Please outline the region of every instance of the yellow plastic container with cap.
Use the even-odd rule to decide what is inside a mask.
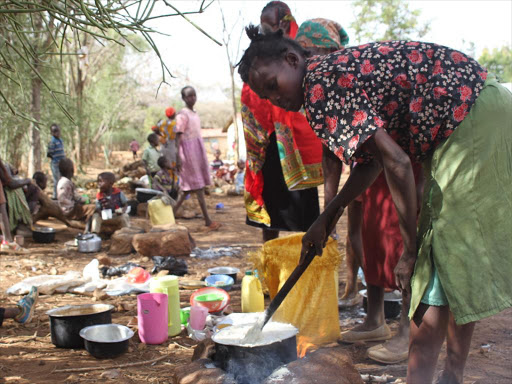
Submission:
[[[180,303],[178,280],[178,276],[168,275],[167,276],[153,277],[150,283],[150,293],[162,293],[167,294],[168,298],[168,336],[175,336],[181,332]]]
[[[253,312],[260,312],[264,311],[264,299],[261,282],[257,276],[251,271],[246,271],[243,279],[242,280],[242,312],[246,313]]]

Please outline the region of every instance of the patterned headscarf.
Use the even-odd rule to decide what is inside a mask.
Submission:
[[[334,21],[320,18],[304,21],[299,28],[297,35],[295,39],[301,46],[307,49],[310,48],[329,48],[340,49],[347,45],[349,41],[348,35],[341,25]]]

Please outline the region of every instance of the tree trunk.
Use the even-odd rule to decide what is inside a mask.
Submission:
[[[238,161],[240,156],[239,149],[239,133],[237,119],[237,106],[235,92],[234,68],[230,62],[231,87],[232,105],[233,121],[234,131],[235,129],[234,136],[234,141],[235,141],[234,145],[235,165]]]
[[[41,146],[40,129],[38,125],[34,123],[31,125],[30,142],[30,146],[28,174],[31,175],[36,171],[41,171]],[[34,76],[31,81],[32,89],[32,95],[31,108],[32,118],[39,123],[41,115],[41,87],[42,85],[41,81],[38,77]],[[39,66],[37,62],[33,64],[37,70],[39,70]]]

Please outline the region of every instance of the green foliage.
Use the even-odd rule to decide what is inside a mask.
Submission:
[[[494,48],[491,53],[486,47],[483,51],[482,54],[478,60],[479,63],[488,69],[488,71],[493,73],[497,76],[500,81],[505,82],[512,82],[512,48],[508,46],[504,46],[500,49]]]
[[[420,10],[410,10],[408,2],[401,0],[356,0],[353,5],[355,10],[355,20],[350,26],[355,32],[354,39],[355,43],[364,43],[372,41],[395,40],[404,40],[417,39],[423,37],[428,31],[430,27],[429,23],[419,24]]]

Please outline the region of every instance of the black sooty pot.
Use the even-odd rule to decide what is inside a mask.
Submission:
[[[296,336],[292,336],[281,341],[266,345],[253,347],[246,347],[220,344],[216,342],[214,360],[217,366],[235,377],[237,384],[253,384],[262,382],[267,377],[278,367],[293,361],[297,359],[297,347]]]
[[[114,306],[106,304],[88,304],[86,305],[66,306],[53,309],[47,312],[50,319],[51,341],[55,346],[60,348],[77,349],[84,348],[84,341],[80,335],[80,331],[84,328],[92,325],[103,324],[110,324],[112,320],[111,314]]]

